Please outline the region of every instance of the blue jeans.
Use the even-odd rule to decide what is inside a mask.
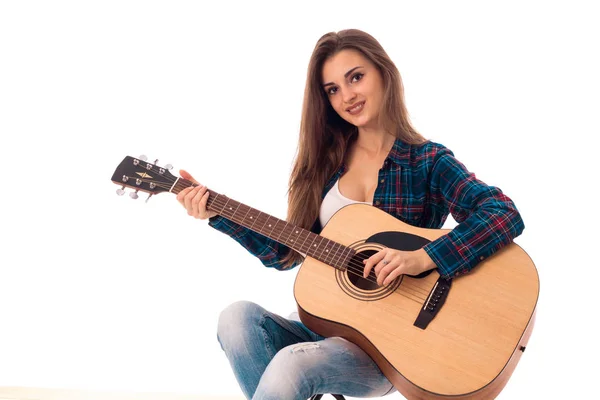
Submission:
[[[379,397],[391,392],[395,389],[367,354],[357,346],[344,339],[336,337],[324,338],[309,330],[300,322],[287,319],[270,312],[253,303],[241,301],[228,306],[220,315],[218,326],[218,339],[231,365],[236,378],[246,398],[256,400],[305,400],[316,394],[330,393],[347,395],[353,397]]]

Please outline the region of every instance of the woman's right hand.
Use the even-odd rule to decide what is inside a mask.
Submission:
[[[207,211],[206,206],[210,194],[205,186],[202,185],[198,182],[185,170],[180,170],[180,175],[182,178],[190,181],[197,185],[184,189],[178,193],[177,198],[179,202],[187,211],[189,215],[202,220],[218,215],[215,211]]]

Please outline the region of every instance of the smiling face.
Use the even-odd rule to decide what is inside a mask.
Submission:
[[[383,83],[381,74],[373,63],[356,50],[342,50],[325,61],[322,70],[322,76],[323,88],[334,110],[346,121],[360,128],[379,128],[378,119],[383,97]]]

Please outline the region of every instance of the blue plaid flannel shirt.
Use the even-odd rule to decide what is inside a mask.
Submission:
[[[440,275],[448,278],[466,273],[479,263],[509,243],[523,231],[524,223],[512,200],[502,193],[500,189],[486,184],[479,180],[458,161],[450,150],[438,143],[428,142],[421,146],[408,145],[397,139],[379,172],[378,185],[374,194],[373,205],[404,222],[418,227],[429,228],[441,228],[450,213],[458,225],[448,233],[426,245],[424,249],[436,264]],[[268,267],[283,269],[282,258],[289,251],[288,247],[217,215],[209,220],[209,225],[233,238]],[[329,180],[323,190],[323,198],[345,171],[346,166],[342,166]],[[322,231],[318,219],[311,230],[316,233]]]

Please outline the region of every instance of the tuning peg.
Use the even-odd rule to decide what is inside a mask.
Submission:
[[[147,160],[147,156],[143,155],[141,155],[137,158],[143,161],[146,161]]]
[[[136,192],[131,192],[129,195],[131,198],[135,200],[136,199],[139,197],[137,193],[138,193],[138,190],[134,191]]]
[[[146,198],[145,202],[146,204],[151,197],[152,197],[153,193],[150,193],[148,197]]]
[[[122,186],[122,187],[116,190],[117,195],[121,196],[126,192],[123,189],[126,187],[124,186]]]
[[[157,164],[158,160],[159,159],[154,159],[156,160],[152,163],[155,165]]]
[[[170,170],[174,169],[173,168],[173,165],[169,164],[167,164],[166,166],[165,164],[165,169]]]

